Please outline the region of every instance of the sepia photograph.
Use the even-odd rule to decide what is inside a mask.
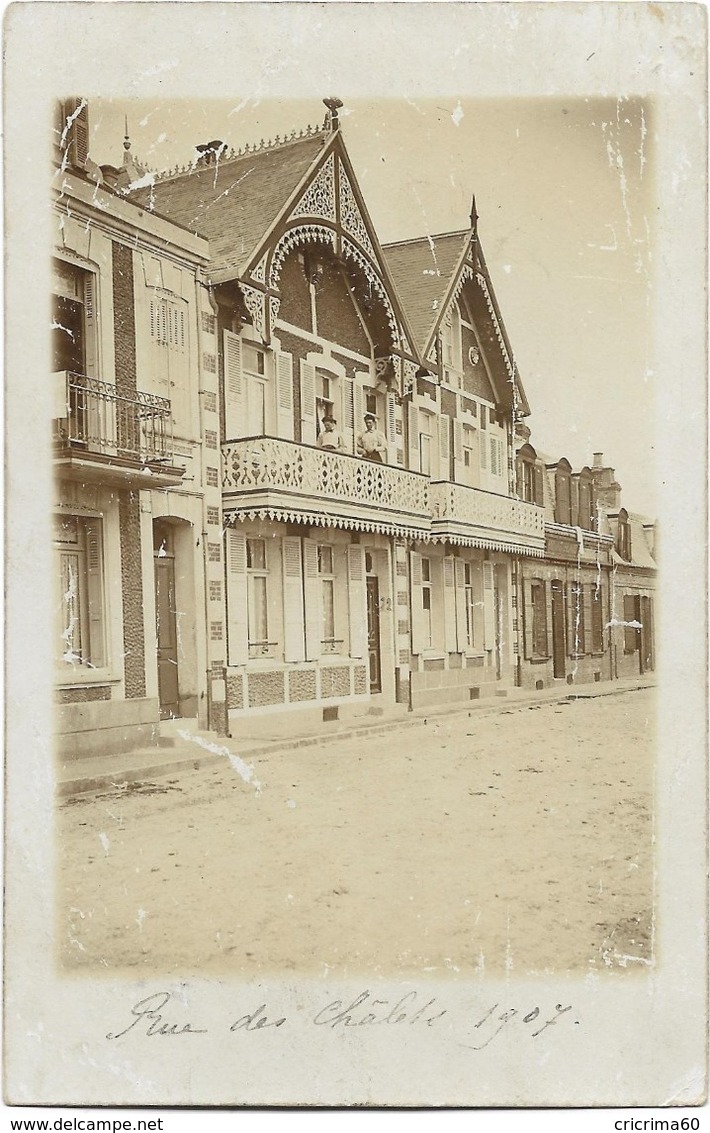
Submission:
[[[700,229],[680,288],[678,207],[692,162],[705,190],[704,111],[688,132],[697,152],[667,153],[679,106],[610,65],[604,82],[513,82],[466,75],[381,85],[374,57],[355,84],[346,62],[349,20],[364,40],[419,52],[434,21],[442,21],[431,50],[453,61],[477,28],[491,37],[491,63],[524,58],[523,39],[556,28],[588,66],[618,21],[628,53],[636,26],[676,46],[705,16],[691,5],[573,5],[524,5],[185,5],[178,22],[209,25],[188,76],[156,45],[155,66],[103,84],[94,59],[47,86],[29,124],[38,148],[32,203],[22,203],[23,239],[40,271],[33,292],[32,388],[43,392],[19,405],[8,368],[8,446],[38,447],[35,473],[9,497],[37,518],[30,580],[10,554],[9,587],[35,587],[36,621],[8,627],[9,648],[37,649],[35,755],[22,745],[23,700],[8,696],[8,1013],[43,967],[51,1025],[35,1007],[40,1074],[29,1072],[27,1040],[10,1030],[5,1099],[14,1104],[696,1105],[705,1091],[704,658],[705,340]],[[666,1013],[667,930],[688,931],[662,908],[673,883],[663,848],[672,831],[674,860],[685,860],[691,943],[682,995],[697,1005],[676,1054],[688,1077],[677,1093],[653,1085],[664,1046],[642,1013]],[[288,50],[290,69],[322,33],[340,62],[306,81],[271,81],[268,58],[251,87],[220,60],[221,82],[202,81],[199,53],[215,42],[222,14],[240,60],[256,63],[246,40],[279,21],[273,52]],[[111,27],[127,60],[139,26],[178,42],[162,5],[65,5],[105,49]],[[11,49],[10,100],[22,98],[17,51],[38,20],[45,52],[58,34],[53,6],[16,5],[4,32]],[[600,1027],[615,1029],[622,1049],[648,1031],[639,1071],[619,1081],[613,1048],[590,1066]],[[232,1087],[218,1073],[222,1041],[260,1068]],[[683,855],[678,811],[667,820],[666,788],[694,782]],[[39,937],[12,918],[24,877]],[[687,82],[691,98],[706,79],[700,46]],[[682,397],[665,365],[669,327],[681,382]],[[300,1077],[300,1054],[318,1058],[323,1077]],[[471,1060],[496,1070],[485,1087],[471,1082]],[[699,506],[694,534],[682,548],[677,532]],[[678,489],[681,460],[694,461],[695,479]],[[9,133],[8,160],[19,166],[18,134]],[[61,1016],[68,1035],[47,1038]],[[19,256],[8,227],[11,272]],[[553,1068],[568,1057],[566,1085]],[[65,1073],[47,1069],[60,1050]]]

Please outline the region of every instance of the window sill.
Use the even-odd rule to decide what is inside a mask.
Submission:
[[[78,671],[70,674],[62,671],[55,674],[55,679],[57,687],[66,689],[90,686],[104,686],[110,684],[116,685],[120,683],[121,678],[106,670],[92,670],[84,672]]]
[[[531,664],[543,664],[549,662],[551,658],[550,656],[538,655],[534,655],[528,658],[528,659]]]

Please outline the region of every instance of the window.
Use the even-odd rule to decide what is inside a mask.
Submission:
[[[422,557],[421,562],[422,584],[422,605],[424,616],[424,644],[425,648],[431,648],[433,639],[432,634],[432,597],[431,574],[431,562],[429,558]]]
[[[466,621],[467,645],[469,649],[475,648],[475,609],[473,567],[472,563],[464,563],[464,594]]]
[[[94,274],[66,261],[53,260],[52,352],[53,351],[53,371],[66,371],[85,376],[93,367],[95,314],[94,309]]]
[[[341,642],[335,640],[335,580],[334,571],[333,548],[328,545],[318,545],[318,569],[321,585],[322,631],[321,644],[324,652],[336,653]]]
[[[247,404],[248,436],[258,436],[266,434],[269,415],[268,410],[268,398],[269,388],[266,372],[264,351],[254,344],[244,341],[243,346],[243,370],[246,382]]]
[[[602,598],[601,587],[597,585],[593,588],[591,604],[591,650],[594,654],[603,652],[603,621]]]
[[[572,522],[571,491],[571,482],[570,467],[567,461],[563,459],[558,465],[555,474],[556,498],[555,519],[557,523],[569,526]]]
[[[477,482],[477,473],[476,471],[478,462],[476,458],[476,430],[470,426],[464,424],[462,436],[463,474],[464,483],[470,486],[476,486]]]
[[[432,461],[432,438],[431,434],[432,424],[432,419],[430,414],[420,413],[420,427],[419,444],[420,454],[420,471],[424,474],[431,475]]]
[[[101,519],[63,515],[56,517],[54,538],[59,586],[59,615],[58,658],[63,667],[100,668],[106,665],[104,597],[103,588],[102,528]]]
[[[481,403],[480,410],[480,427],[485,430],[487,427],[488,415],[487,406],[482,404]]]
[[[584,605],[584,593],[582,584],[572,582],[570,589],[570,599],[571,607],[570,611],[571,623],[570,628],[571,632],[570,653],[574,656],[584,655],[585,649],[585,628]]]
[[[458,305],[454,304],[448,315],[442,324],[441,333],[442,358],[444,370],[444,381],[458,388],[461,384],[462,370],[461,320]]]
[[[248,640],[250,652],[267,653],[270,645],[268,637],[267,584],[266,541],[261,538],[247,538],[246,543],[248,626]]]
[[[544,582],[533,582],[531,588],[532,618],[532,641],[533,653],[538,657],[547,657],[547,601]]]
[[[631,561],[631,550],[630,527],[626,513],[622,511],[619,515],[618,526],[617,551],[620,557],[626,561]]]

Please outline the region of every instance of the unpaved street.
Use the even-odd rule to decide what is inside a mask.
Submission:
[[[253,760],[260,791],[225,764],[118,790],[63,801],[59,809],[59,934],[63,964],[73,970],[249,974],[276,968],[306,974],[400,973],[584,971],[647,963],[651,956],[653,739],[655,692],[646,690],[571,702],[431,718],[426,724],[385,734],[270,754]]]

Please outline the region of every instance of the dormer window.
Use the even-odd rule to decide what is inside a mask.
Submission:
[[[556,503],[555,508],[555,521],[559,524],[570,526],[572,522],[571,477],[571,467],[565,458],[561,458],[556,468],[555,475]]]
[[[628,514],[623,508],[618,517],[617,552],[622,559],[628,562],[631,561],[631,537],[630,526],[628,518]]]

